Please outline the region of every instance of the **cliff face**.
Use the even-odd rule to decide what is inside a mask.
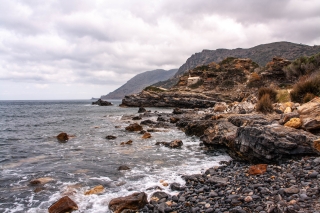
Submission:
[[[138,93],[146,87],[160,81],[164,81],[170,78],[176,73],[177,69],[168,70],[168,71],[160,69],[159,69],[151,71],[147,71],[137,75],[131,79],[125,84],[121,86],[121,87],[110,93],[100,97],[103,99],[121,99],[127,95]]]
[[[286,42],[273,42],[275,43],[264,44],[256,46],[251,48],[245,49],[239,48],[235,49],[231,49],[203,50],[202,52],[193,54],[179,69],[174,76],[174,77],[166,81],[157,83],[155,86],[160,86],[166,88],[170,88],[176,84],[179,80],[179,77],[188,71],[200,65],[204,65],[213,62],[218,62],[228,57],[246,58],[250,58],[261,66],[265,66],[267,62],[271,61],[274,56],[285,58],[289,60],[293,60],[299,57],[304,56],[310,56],[320,52],[320,46],[311,46]]]

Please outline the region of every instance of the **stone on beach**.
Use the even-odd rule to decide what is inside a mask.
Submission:
[[[248,172],[251,175],[259,175],[264,174],[267,170],[267,164],[256,164],[258,165],[253,165],[249,167]]]
[[[134,193],[128,196],[115,198],[110,201],[109,204],[109,209],[115,212],[116,213],[120,213],[125,210],[133,210],[137,211],[142,208],[147,204],[148,204],[147,198],[147,194],[143,192],[136,192],[138,193]]]
[[[78,210],[78,207],[76,203],[67,196],[65,196],[63,197],[53,204],[48,208],[49,213],[62,213],[71,212],[75,210]]]
[[[302,122],[301,122],[300,118],[291,118],[289,121],[284,124],[284,126],[285,126],[297,129],[301,127],[302,126]]]

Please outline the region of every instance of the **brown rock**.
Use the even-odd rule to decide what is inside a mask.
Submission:
[[[130,168],[128,166],[124,165],[121,166],[117,169],[120,170],[130,170]]]
[[[111,200],[109,204],[109,209],[115,212],[116,213],[120,213],[124,210],[138,210],[142,208],[147,204],[148,204],[147,198],[147,194],[143,192],[139,193],[139,192],[135,193],[134,193],[128,196],[116,198]]]
[[[170,117],[170,123],[177,123],[180,119],[175,117]]]
[[[224,112],[227,108],[227,104],[224,102],[217,102],[214,107],[214,111],[217,112]]]
[[[130,124],[129,126],[125,128],[127,131],[142,131],[143,130],[142,126],[137,123],[133,123],[135,124]]]
[[[96,186],[93,188],[85,192],[84,195],[85,195],[100,194],[104,192],[104,187],[101,185],[97,185],[99,186]]]
[[[162,182],[162,184],[165,188],[166,187],[169,185],[167,182]]]
[[[108,135],[107,137],[106,135],[106,139],[112,140],[117,138],[117,137],[112,135]]]
[[[291,118],[289,121],[284,124],[284,126],[291,127],[297,129],[301,127],[302,126],[302,122],[301,122],[300,118]]]
[[[310,101],[302,105],[298,108],[298,113],[300,114],[300,118],[302,122],[302,127],[307,130],[313,130],[320,129],[320,99],[318,96]]]
[[[246,196],[248,197],[245,197],[244,201],[246,202],[250,202],[254,199],[250,196]]]
[[[251,175],[257,175],[264,174],[266,172],[267,168],[267,164],[259,164],[251,166],[250,166],[248,170],[248,173]]]
[[[291,113],[292,111],[291,107],[287,107],[284,111],[284,113]]]
[[[295,194],[299,193],[300,189],[295,186],[291,186],[290,188],[286,188],[284,189],[285,193],[290,194]]]
[[[172,148],[177,148],[182,146],[183,144],[184,143],[180,140],[175,140],[171,142],[170,141],[169,147]]]
[[[320,151],[320,139],[318,139],[313,142],[313,146],[319,153]]]
[[[132,145],[132,142],[134,141],[130,140],[126,142],[121,142],[120,145]]]
[[[151,138],[152,137],[150,133],[147,132],[143,134],[145,135],[142,136],[143,139]]]
[[[52,181],[54,181],[54,179],[49,177],[42,177],[44,178],[39,178],[31,180],[30,183],[30,184],[35,185],[42,185]]]
[[[63,142],[65,142],[69,140],[69,138],[67,134],[68,133],[63,133],[65,132],[61,133],[60,134],[56,136],[58,140],[58,141]]]
[[[49,213],[62,213],[71,212],[75,210],[78,210],[78,207],[76,203],[67,196],[65,196],[63,197],[53,204],[48,208]]]

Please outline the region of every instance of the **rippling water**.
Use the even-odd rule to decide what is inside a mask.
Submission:
[[[80,212],[98,213],[109,212],[108,203],[112,198],[127,195],[137,191],[144,191],[148,188],[158,185],[164,188],[166,192],[173,194],[178,193],[160,185],[159,180],[184,183],[179,175],[197,173],[218,164],[220,160],[229,160],[228,156],[217,153],[209,153],[198,146],[199,140],[195,137],[188,137],[182,132],[176,129],[170,129],[165,132],[151,133],[153,137],[149,139],[141,139],[141,134],[125,132],[124,129],[130,121],[120,120],[123,115],[137,114],[137,108],[118,108],[120,101],[113,101],[114,106],[102,107],[92,106],[90,101],[0,101],[0,212],[47,212],[47,207],[66,194],[78,204]],[[180,149],[170,149],[153,145],[158,141],[170,141],[175,139],[181,139],[185,145]],[[30,180],[40,177],[49,177],[55,180],[38,189],[29,184]],[[85,191],[101,183],[105,188],[105,192],[100,195],[84,195]],[[77,136],[66,143],[58,143],[55,137],[61,132]],[[130,139],[134,142],[131,146],[120,146],[119,143]],[[129,171],[118,171],[117,168],[121,165],[127,165],[132,169]],[[149,108],[161,112],[171,112],[172,109]],[[104,138],[108,135],[114,135],[118,138],[111,141]],[[146,191],[150,195],[153,191]]]

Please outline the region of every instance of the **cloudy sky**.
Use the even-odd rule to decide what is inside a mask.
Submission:
[[[311,45],[320,44],[320,0],[207,0],[71,0],[0,0],[1,4],[0,11],[0,100],[14,99],[18,100],[59,99],[87,99],[93,97],[98,97],[114,90],[138,73],[159,68],[166,69],[179,68],[193,53],[200,52],[204,49],[231,48],[249,48],[260,44],[278,41],[287,41]]]

